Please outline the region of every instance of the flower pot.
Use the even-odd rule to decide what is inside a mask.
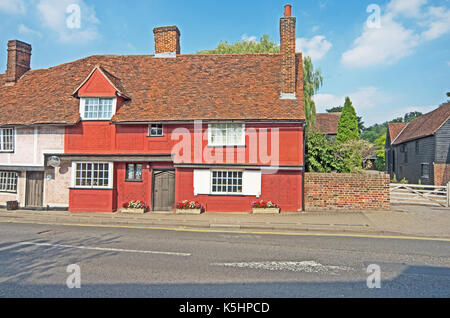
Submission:
[[[200,209],[176,209],[176,214],[201,214],[202,212],[202,210]]]
[[[143,208],[123,208],[119,211],[122,213],[126,213],[139,214],[143,214],[145,213],[145,209]]]
[[[280,212],[280,208],[253,208],[253,214],[279,214]]]

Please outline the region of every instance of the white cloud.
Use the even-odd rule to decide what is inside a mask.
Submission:
[[[317,35],[310,39],[304,38],[296,38],[296,50],[303,53],[304,56],[310,56],[313,61],[321,60],[331,48],[332,44],[326,40],[325,36]]]
[[[349,96],[357,112],[363,110],[365,110],[377,107],[381,103],[386,103],[391,99],[387,96],[376,87],[371,86],[367,87],[359,88],[357,91],[349,93],[345,95],[341,96],[330,94],[316,94],[313,98],[317,108],[317,112],[325,112],[329,108],[337,106],[343,106],[345,101],[345,97]]]
[[[0,0],[0,11],[10,14],[24,14],[26,11],[26,7],[23,1],[24,0]]]
[[[40,0],[37,6],[37,8],[41,18],[42,25],[52,31],[57,35],[60,42],[67,43],[73,43],[88,42],[97,39],[99,36],[98,30],[96,25],[100,23],[93,8],[86,5],[83,0]],[[75,28],[68,23],[68,18],[76,13],[66,11],[69,6],[74,4],[80,6],[80,28]]]
[[[406,29],[400,24],[394,21],[391,16],[383,16],[381,19],[382,28],[369,28],[366,24],[362,35],[355,40],[353,48],[343,53],[341,61],[345,66],[352,67],[365,67],[380,64],[388,64],[393,63],[406,56],[410,55],[415,47],[419,44],[419,36],[411,30]]]
[[[429,28],[421,34],[424,40],[433,40],[445,34],[450,32],[450,10],[444,7],[429,7],[426,15],[427,15],[428,19],[422,23]]]
[[[20,34],[27,36],[35,36],[42,37],[42,34],[40,32],[27,27],[23,24],[20,24],[18,30]]]
[[[257,37],[255,36],[248,36],[247,34],[243,34],[241,37],[242,42],[243,41],[250,42],[257,42]]]
[[[447,64],[450,68],[450,61],[447,61]]]
[[[382,64],[391,64],[413,53],[416,47],[428,41],[436,39],[450,32],[450,9],[443,7],[439,7],[427,6],[427,0],[391,0],[386,7],[384,14],[380,16],[381,28],[370,28],[365,22],[362,33],[353,43],[353,47],[342,54],[341,63],[348,67],[363,67],[374,66]],[[408,22],[409,28],[404,26],[404,22]]]
[[[406,17],[419,17],[420,15],[421,7],[427,3],[427,0],[392,0],[387,6],[387,12],[388,12],[394,15],[402,15]]]

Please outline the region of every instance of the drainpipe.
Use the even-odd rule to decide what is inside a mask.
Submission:
[[[301,185],[302,191],[302,211],[305,212],[305,171],[305,146],[306,136],[305,125],[303,122],[303,153],[302,157],[303,159],[302,178],[302,187]]]

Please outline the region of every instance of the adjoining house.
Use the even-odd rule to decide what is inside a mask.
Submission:
[[[331,140],[336,141],[338,129],[338,123],[341,115],[340,111],[336,113],[317,113],[316,116],[315,129],[322,132],[326,135],[327,139]]]
[[[61,155],[64,151],[64,125],[73,119],[68,118],[64,103],[55,104],[49,103],[55,93],[48,90],[54,83],[44,76],[40,76],[40,85],[27,82],[26,78],[33,74],[39,74],[43,71],[30,71],[31,45],[18,41],[9,41],[8,46],[8,60],[6,73],[0,75],[0,206],[4,206],[7,201],[17,201],[22,208],[41,208],[46,207],[68,209],[69,190],[65,183],[70,180],[70,168],[67,163],[62,163],[57,170],[45,165],[45,156],[50,153]],[[60,81],[65,79],[61,76]]]
[[[251,202],[259,199],[270,200],[280,205],[282,211],[301,211],[303,207],[304,154],[303,145],[305,123],[302,78],[302,55],[295,52],[295,17],[290,16],[291,6],[285,6],[285,16],[280,19],[281,54],[180,55],[180,30],[175,26],[155,28],[155,55],[97,55],[42,70],[29,70],[31,46],[18,41],[9,42],[18,47],[8,56],[8,74],[0,77],[0,99],[2,143],[0,158],[0,205],[10,199],[19,199],[31,191],[40,198],[33,206],[67,206],[70,212],[111,212],[119,209],[125,201],[139,200],[148,204],[152,211],[173,211],[176,202],[183,200],[197,200],[209,211],[251,211]],[[20,71],[10,81],[10,66]],[[20,149],[33,150],[33,160]],[[19,138],[21,129],[28,132],[27,138]],[[34,169],[40,174],[30,174],[30,182],[24,181]],[[19,200],[21,206],[27,205],[27,201]]]
[[[399,180],[405,178],[410,183],[415,184],[419,183],[430,185],[446,185],[450,180],[450,103],[446,103],[435,110],[420,117],[408,123],[394,123],[388,124],[388,131],[386,141],[386,165],[387,173]]]

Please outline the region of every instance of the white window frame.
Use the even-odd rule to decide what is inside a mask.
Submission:
[[[210,171],[210,193],[213,195],[235,195],[240,196],[244,195],[244,171],[240,169],[213,169],[211,170]],[[241,186],[241,192],[233,192],[225,191],[227,192],[219,191],[213,191],[213,187],[214,185],[213,180],[213,176],[214,172],[230,173],[237,172],[237,173],[241,173],[241,183],[240,188]],[[228,188],[229,186],[227,183],[226,187]],[[228,180],[228,175],[227,178],[224,178]]]
[[[0,130],[0,152],[7,153],[12,153],[15,151],[16,137],[16,132],[14,127],[1,127]],[[3,135],[5,130],[11,130],[12,132],[12,149],[4,149]]]
[[[81,98],[80,99],[80,105],[79,109],[80,115],[82,120],[87,121],[94,121],[109,120],[115,115],[117,106],[117,98],[111,97],[83,97]],[[100,105],[100,100],[107,99],[113,100],[112,101],[112,112],[110,117],[105,117],[89,118],[85,117],[85,110],[86,100],[89,99],[98,99],[98,105]]]
[[[217,147],[239,146],[245,146],[245,140],[246,136],[245,133],[245,123],[233,122],[220,122],[216,123],[212,123],[208,124],[208,146]],[[241,139],[239,142],[235,143],[229,143],[228,140],[224,143],[216,143],[218,142],[213,143],[212,140],[212,133],[213,129],[215,129],[214,125],[226,125],[226,129],[227,133],[225,137],[228,139],[228,125],[234,125],[232,126],[241,125],[242,130],[241,135]]]
[[[113,184],[114,179],[113,170],[114,166],[113,162],[108,162],[86,161],[75,161],[77,162],[72,162],[72,171],[71,186],[72,188],[91,189],[112,189],[114,182]],[[77,164],[107,164],[108,166],[108,185],[101,186],[95,185],[76,185]],[[93,179],[93,175],[91,178]]]
[[[18,181],[18,173],[13,171],[0,171],[0,193],[17,193]],[[12,180],[14,180],[15,181],[11,183],[13,184],[7,183]],[[6,178],[6,183],[2,183],[2,180],[5,180]],[[11,188],[12,185],[15,189],[9,189],[7,188]]]
[[[163,137],[164,135],[164,125],[161,123],[153,123],[148,125],[148,136],[151,137]],[[161,126],[161,134],[152,134],[152,126],[153,126],[156,125]]]

